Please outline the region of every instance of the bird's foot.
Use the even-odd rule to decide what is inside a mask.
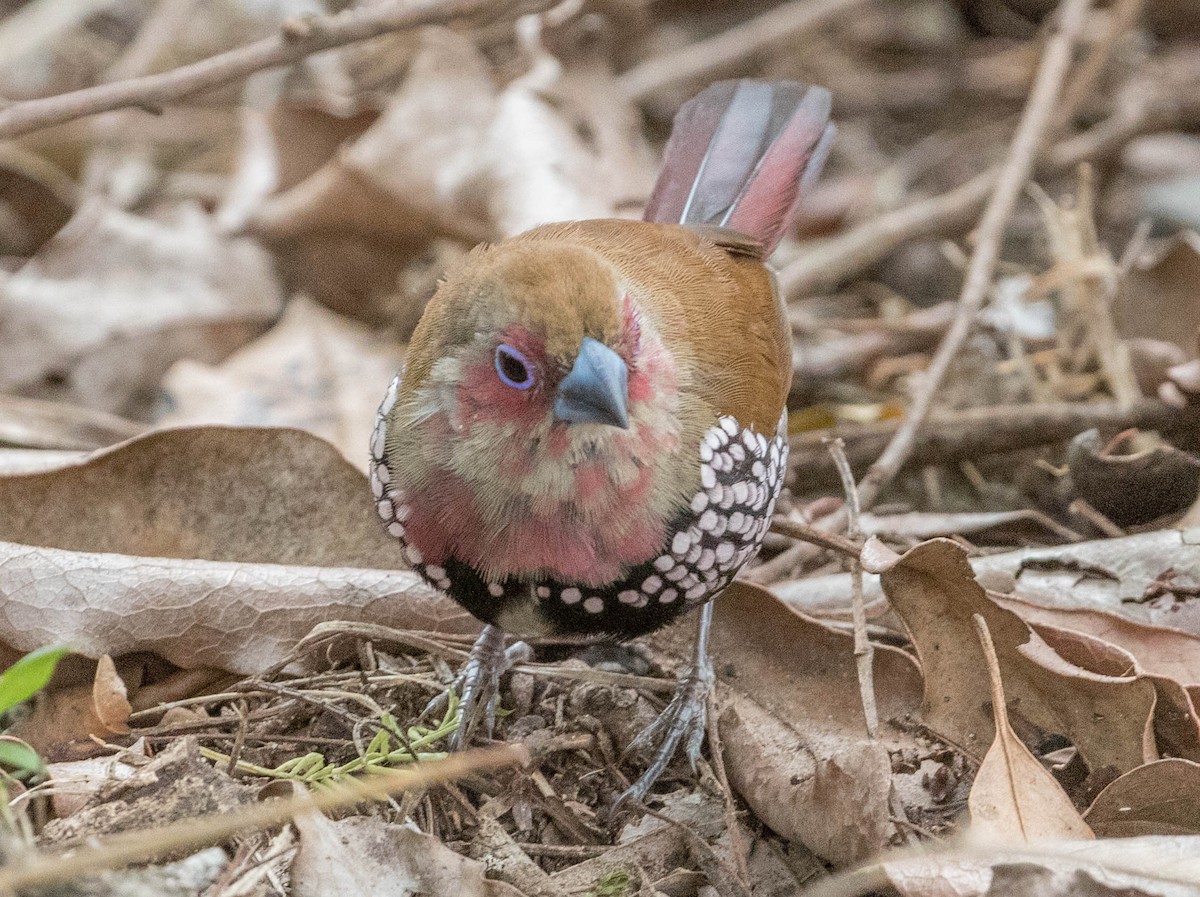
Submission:
[[[679,680],[674,696],[662,713],[629,744],[626,754],[652,756],[650,764],[640,778],[623,793],[615,804],[619,810],[632,802],[641,802],[665,769],[670,765],[681,743],[693,771],[699,758],[706,730],[708,695],[715,678],[711,659],[704,650],[692,666],[688,667]]]
[[[526,643],[519,641],[505,649],[505,632],[494,626],[489,625],[484,628],[471,649],[468,660],[448,689],[430,702],[422,715],[443,713],[452,694],[458,694],[458,726],[448,739],[451,752],[466,746],[482,720],[486,735],[490,739],[494,732],[501,676],[517,663],[530,659],[533,651]]]

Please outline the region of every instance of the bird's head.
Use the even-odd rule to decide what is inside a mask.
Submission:
[[[694,466],[678,463],[685,424],[680,419],[680,369],[655,326],[615,269],[585,248],[516,242],[479,250],[439,288],[413,337],[406,370],[387,432],[388,466],[422,518],[407,529],[425,557],[451,553],[494,576],[545,575],[599,580],[659,549],[662,524],[687,497]]]

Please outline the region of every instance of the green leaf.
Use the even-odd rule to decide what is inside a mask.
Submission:
[[[48,683],[60,659],[71,651],[68,648],[57,646],[38,649],[24,656],[0,675],[0,713],[6,712],[15,706],[29,699]]]
[[[14,739],[0,739],[0,765],[16,772],[41,773],[45,767],[42,759],[34,749],[24,742]]]

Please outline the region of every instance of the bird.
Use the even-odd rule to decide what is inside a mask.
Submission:
[[[440,282],[411,338],[404,368],[387,389],[372,437],[369,471],[377,511],[414,571],[485,624],[460,678],[463,712],[454,744],[468,738],[484,706],[490,735],[500,675],[522,641],[506,651],[507,639],[624,640],[652,632],[691,610],[701,609],[693,655],[666,710],[629,748],[655,757],[621,800],[644,798],[683,743],[694,768],[703,743],[706,697],[714,677],[707,645],[714,599],[759,551],[783,483],[787,456],[787,400],[792,370],[790,323],[767,259],[787,230],[801,195],[821,170],[834,136],[829,91],[800,82],[741,80],[715,82],[679,109],[643,219],[596,219],[546,224],[473,250]]]

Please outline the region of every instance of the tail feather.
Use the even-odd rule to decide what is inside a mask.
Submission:
[[[828,90],[792,82],[760,82],[744,80],[717,82],[682,107],[676,117],[662,171],[643,216],[650,221],[731,228],[763,242],[767,254],[775,248],[789,223],[802,190],[820,171],[835,133],[829,119],[831,100]]]

